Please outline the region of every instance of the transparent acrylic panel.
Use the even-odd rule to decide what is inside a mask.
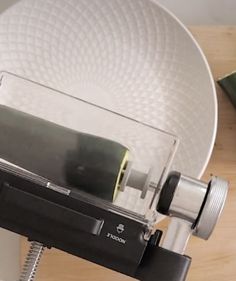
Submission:
[[[48,182],[47,186],[61,186],[74,196],[79,196],[103,208],[129,216],[144,222],[155,222],[158,218],[155,209],[160,189],[171,166],[172,161],[178,147],[178,138],[169,133],[125,117],[116,113],[74,97],[6,72],[2,72],[0,78],[0,157],[1,161],[10,164],[46,179]]]

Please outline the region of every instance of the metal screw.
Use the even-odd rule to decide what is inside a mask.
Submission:
[[[19,281],[33,281],[35,278],[36,272],[38,267],[43,253],[45,248],[42,243],[36,242],[32,242],[28,253],[25,261],[21,275]]]

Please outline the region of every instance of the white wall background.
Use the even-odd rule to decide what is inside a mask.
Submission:
[[[236,24],[236,0],[159,0],[159,2],[165,6],[170,10],[187,25],[210,25],[214,24],[219,25],[231,25]],[[8,7],[19,0],[0,0],[0,12],[4,10]]]

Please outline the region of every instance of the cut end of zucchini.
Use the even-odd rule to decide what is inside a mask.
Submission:
[[[123,159],[121,163],[120,168],[116,182],[116,184],[114,190],[113,197],[113,201],[115,200],[118,194],[119,188],[120,188],[120,184],[122,179],[125,168],[127,165],[127,164],[129,157],[129,150],[126,150],[125,154],[124,155]]]

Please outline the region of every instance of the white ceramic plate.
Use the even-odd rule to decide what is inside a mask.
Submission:
[[[191,176],[200,176],[204,170],[209,159],[215,138],[217,115],[216,96],[213,81],[206,61],[200,49],[190,34],[178,20],[154,1],[143,0],[23,0],[5,12],[0,19],[0,70],[6,70],[12,72],[54,88],[80,97],[162,129],[175,134],[180,138],[180,147],[173,168]]]
[[[213,81],[206,61],[200,49],[190,34],[178,20],[154,1],[145,0],[23,0],[5,12],[0,18],[0,70],[6,70],[76,96],[81,97],[178,135],[181,143],[173,168],[192,176],[200,177],[209,160],[215,138],[217,118],[216,96]],[[16,252],[18,248],[18,238],[2,231],[0,235],[0,244],[7,245],[7,249],[2,252],[5,261],[0,268],[0,278],[6,280],[17,279],[19,260],[19,256]]]

